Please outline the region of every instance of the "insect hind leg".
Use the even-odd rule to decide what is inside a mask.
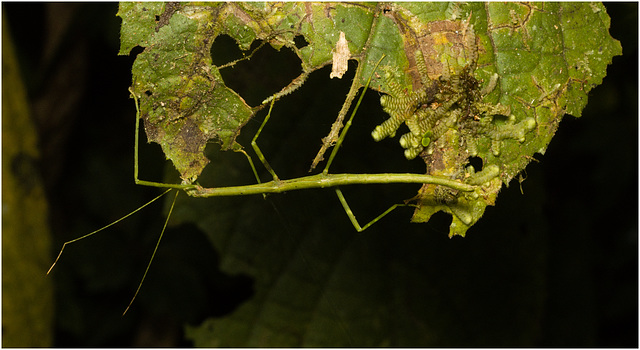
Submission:
[[[361,226],[349,206],[344,196],[339,188],[336,188],[335,191],[346,213],[357,232],[361,232],[365,230],[371,226],[398,207],[409,206],[418,207],[414,204],[408,204],[400,203],[392,205],[392,206],[365,225]]]

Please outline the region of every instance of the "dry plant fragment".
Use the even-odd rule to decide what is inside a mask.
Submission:
[[[345,32],[340,32],[340,36],[335,48],[333,55],[332,71],[330,74],[330,78],[336,77],[340,79],[347,70],[348,68],[348,61],[351,55],[348,47],[348,43],[345,36]]]

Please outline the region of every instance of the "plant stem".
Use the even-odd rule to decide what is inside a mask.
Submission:
[[[216,188],[203,188],[197,185],[195,189],[186,190],[190,196],[199,197],[230,196],[263,194],[266,193],[280,193],[294,190],[318,188],[325,188],[345,185],[358,184],[414,183],[432,184],[445,186],[454,189],[466,192],[474,191],[475,186],[446,178],[422,174],[400,173],[383,173],[379,174],[319,174],[287,180],[272,181],[253,185],[235,186]]]

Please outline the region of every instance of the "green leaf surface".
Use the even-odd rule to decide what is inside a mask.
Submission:
[[[301,60],[301,75],[272,97],[277,99],[300,87],[311,72],[331,63],[340,32],[345,34],[351,57],[359,62],[357,78],[362,86],[371,75],[371,88],[389,94],[385,109],[396,121],[373,132],[376,141],[393,135],[403,123],[411,130],[400,139],[408,158],[421,157],[428,166],[428,174],[466,181],[478,171],[497,166],[499,178],[507,185],[528,164],[536,153],[544,153],[565,112],[579,117],[590,89],[600,84],[612,57],[621,53],[620,44],[608,35],[609,19],[601,4],[521,3],[459,3],[373,5],[313,3],[237,3],[206,6],[187,4],[122,4],[119,14],[123,19],[121,55],[128,53],[135,44],[145,47],[133,66],[133,89],[140,99],[142,113],[149,140],[159,143],[186,183],[195,181],[209,161],[203,154],[207,141],[218,140],[224,149],[238,149],[235,140],[241,129],[263,105],[251,107],[235,92],[226,86],[216,66],[211,63],[211,45],[219,35],[228,35],[235,39],[241,49],[248,50],[254,40],[261,40],[278,49],[286,47],[292,50]],[[487,186],[462,199],[458,192],[443,197],[440,186],[425,185],[416,198],[418,206],[412,221],[424,222],[440,209],[453,215],[451,235],[463,235],[482,216],[483,208],[494,203],[501,186]],[[483,169],[466,168],[472,156],[481,159]],[[373,64],[386,55],[379,72],[373,73]],[[302,35],[307,44],[299,48],[294,40]]]
[[[121,3],[117,15],[122,18],[121,35],[121,45],[119,55],[128,55],[135,46],[149,47],[154,32],[155,34],[157,24],[156,17],[164,12],[165,3],[159,2],[128,2]]]
[[[371,88],[379,93],[381,106],[389,119],[372,131],[376,141],[386,142],[408,158],[420,158],[430,174],[476,186],[472,192],[463,193],[444,186],[424,184],[412,201],[417,206],[411,221],[425,223],[440,211],[452,215],[448,236],[463,236],[482,217],[487,206],[495,204],[499,192],[539,154],[544,154],[565,113],[580,117],[590,90],[601,83],[613,56],[622,54],[620,43],[609,36],[609,18],[601,3],[448,3],[333,4],[293,3],[236,3],[205,5],[183,4],[161,7],[122,4],[119,14],[123,19],[121,55],[138,45],[145,49],[137,56],[133,69],[133,90],[140,100],[141,112],[149,140],[160,144],[186,184],[207,178],[202,174],[210,158],[218,178],[211,183],[252,183],[251,174],[236,170],[239,166],[214,162],[217,158],[205,156],[205,146],[212,141],[220,142],[222,150],[241,148],[236,139],[254,115],[274,100],[277,109],[287,104],[278,100],[304,85],[311,74],[331,64],[340,34],[344,32],[352,59],[357,62],[354,87],[362,87],[371,76]],[[433,291],[428,277],[416,288],[424,293],[437,293],[419,316],[394,319],[394,311],[406,308],[402,300],[416,296],[410,290],[419,273],[395,276],[396,270],[411,271],[411,262],[403,259],[402,252],[413,248],[414,238],[399,243],[395,237],[365,240],[326,233],[339,231],[337,223],[318,223],[318,219],[293,223],[257,215],[265,204],[260,197],[249,200],[224,199],[224,204],[183,203],[184,211],[175,214],[179,220],[197,222],[222,254],[222,268],[231,273],[249,274],[256,279],[256,296],[227,318],[206,320],[200,327],[189,327],[189,337],[201,346],[413,346],[417,345],[458,346],[441,340],[454,335],[442,325],[456,326],[453,318],[434,325],[439,300],[448,298]],[[251,60],[256,41],[280,50],[291,50],[300,60],[299,75],[275,93],[265,91],[261,105],[251,106],[224,82],[220,70],[233,69],[240,60]],[[220,35],[230,35],[244,52],[242,59],[217,66],[211,63],[211,45]],[[287,199],[295,209],[309,207],[309,200],[287,194]],[[307,209],[317,218],[332,217],[323,206]],[[392,258],[378,260],[391,240],[394,244]],[[514,331],[525,340],[533,336],[524,325]],[[280,234],[261,227],[282,227]],[[322,256],[308,255],[317,248]],[[385,55],[376,72],[373,66]],[[270,155],[270,162],[281,155]]]

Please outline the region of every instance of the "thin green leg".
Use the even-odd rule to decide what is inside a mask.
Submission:
[[[348,131],[352,124],[353,119],[366,92],[370,83],[372,77],[375,71],[381,62],[385,58],[384,54],[376,64],[363,89],[363,90],[349,119],[346,123],[331,153],[324,170],[323,169],[323,174],[328,174],[328,170],[334,159]],[[336,188],[335,191],[346,213],[355,229],[359,232],[362,232],[395,209],[400,206],[416,206],[409,204],[395,204],[393,205],[377,217],[365,225],[361,226],[349,206],[344,196],[339,188]]]
[[[242,149],[237,149],[239,150],[235,150],[235,152],[239,152],[243,154],[244,154],[248,161],[255,177],[257,181],[257,183],[262,183],[260,179],[254,164],[251,158],[247,152]]]
[[[328,170],[342,143],[351,125],[355,115],[364,96],[367,90],[371,80],[377,68],[381,62],[385,57],[384,53],[379,61],[375,65],[372,72],[369,77],[357,102],[355,107],[349,119],[346,123],[332,151],[325,167],[322,174],[328,174]]]
[[[275,183],[280,181],[274,170],[271,167],[258,146],[256,141],[260,134],[263,128],[269,120],[275,99],[271,100],[271,104],[267,115],[252,140],[251,145],[254,150],[258,156],[260,160],[265,167],[272,176]]]
[[[171,184],[139,180],[138,175],[139,143],[139,134],[140,114],[139,103],[138,99],[136,95],[131,87],[129,87],[129,90],[134,99],[136,108],[136,122],[134,142],[134,180],[136,184],[141,185],[164,188],[172,188],[183,189],[183,190],[196,188],[196,186],[191,184]]]
[[[395,204],[393,205],[377,217],[365,225],[361,227],[352,211],[349,206],[344,196],[339,188],[334,189],[346,213],[357,232],[361,232],[365,230],[382,218],[398,207],[403,206],[411,206],[418,207],[413,204]]]
[[[244,154],[248,161],[258,184],[260,184],[262,183],[256,169],[251,157],[247,153],[247,152],[242,149],[237,149],[239,150],[235,150],[235,152],[239,152],[243,154]],[[264,192],[262,195],[265,200],[267,195]]]

